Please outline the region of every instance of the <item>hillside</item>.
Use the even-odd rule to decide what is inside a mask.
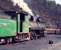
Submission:
[[[19,11],[20,9],[20,8],[17,4],[14,6],[12,1],[10,0],[0,0],[0,10],[7,11]]]

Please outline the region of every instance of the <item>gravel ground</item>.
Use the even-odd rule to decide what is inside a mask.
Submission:
[[[0,50],[61,50],[61,38],[58,38],[54,35],[50,36],[45,37],[47,38],[43,38],[36,40],[32,40],[24,42],[13,44],[2,45],[0,46]],[[49,39],[50,41],[51,39],[54,43],[52,46],[48,44]]]

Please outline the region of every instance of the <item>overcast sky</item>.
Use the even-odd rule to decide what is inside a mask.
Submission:
[[[61,4],[61,0],[55,0],[57,4]]]
[[[50,1],[56,1],[56,4],[60,4],[61,6],[61,0],[47,0]]]

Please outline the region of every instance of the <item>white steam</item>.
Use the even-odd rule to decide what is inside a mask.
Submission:
[[[28,7],[27,3],[24,2],[24,0],[12,0],[15,6],[16,4],[20,5],[18,6],[24,9],[23,10],[27,12],[31,15],[33,15],[32,10]]]

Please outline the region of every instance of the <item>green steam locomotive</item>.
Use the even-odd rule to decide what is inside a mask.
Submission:
[[[16,40],[18,40],[19,39],[19,40],[22,40],[20,39],[21,37],[20,36],[22,35],[22,38],[23,38],[23,35],[24,33],[29,33],[29,17],[27,13],[19,12],[18,14],[17,12],[14,11],[6,11],[4,12],[5,13],[4,18],[3,15],[0,16],[0,43],[2,44],[3,43],[3,44],[12,43],[16,42]],[[8,16],[8,18],[6,18]],[[6,15],[8,15],[6,16]],[[27,35],[26,35],[27,36]],[[20,38],[19,37],[20,37]]]

